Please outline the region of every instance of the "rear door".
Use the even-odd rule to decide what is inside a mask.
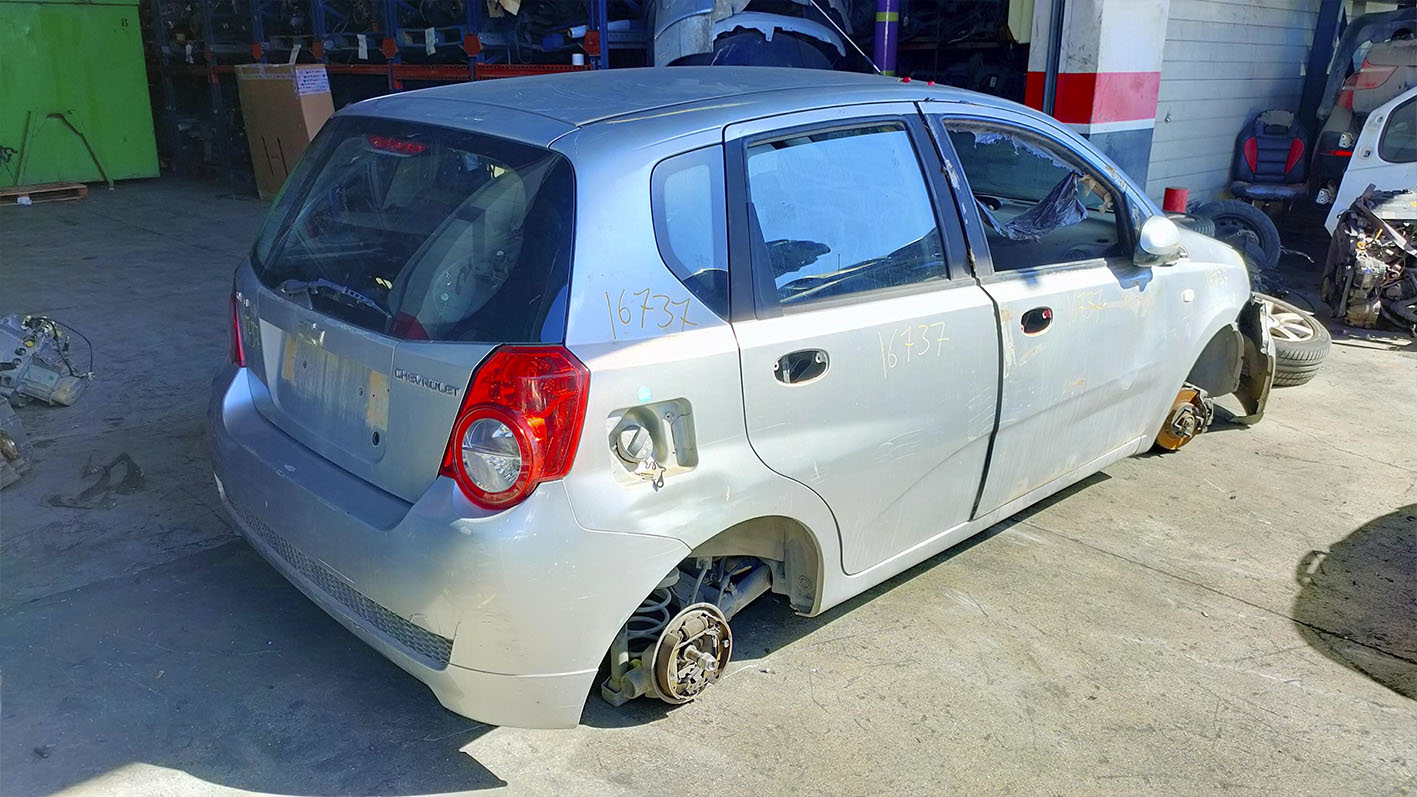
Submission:
[[[981,284],[997,304],[1002,345],[1002,389],[998,428],[977,512],[982,515],[1135,442],[1149,431],[1177,365],[1168,361],[1168,338],[1175,326],[1173,297],[1168,297],[1167,270],[1137,267],[1132,260],[1136,224],[1129,209],[1139,202],[1101,163],[1025,119],[1000,113],[998,117],[928,116],[946,157],[955,159],[963,176],[956,192],[977,200],[965,213]]]
[[[955,213],[939,214],[939,163],[913,105],[892,104],[805,113],[735,125],[727,130],[734,330],[739,343],[748,434],[755,451],[769,467],[812,488],[826,501],[838,523],[845,572],[855,574],[967,522],[981,479],[996,403],[998,349],[992,305],[967,271],[963,238]]]
[[[416,500],[435,479],[454,419],[474,368],[495,346],[505,343],[558,343],[563,341],[571,239],[573,185],[568,162],[549,150],[480,134],[391,120],[342,115],[326,126],[279,198],[251,256],[257,282],[239,296],[255,403],[261,414],[296,440],[352,473],[409,501]]]

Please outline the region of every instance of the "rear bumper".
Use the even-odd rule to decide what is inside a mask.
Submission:
[[[440,477],[414,505],[358,479],[292,439],[262,417],[252,403],[246,371],[230,368],[217,378],[208,415],[215,475],[235,525],[257,551],[306,595],[372,647],[429,686],[445,707],[481,722],[529,727],[572,727],[578,720],[602,657],[621,624],[656,583],[688,553],[687,545],[669,538],[585,531],[576,524],[561,483],[542,484],[525,503],[500,513],[488,513],[468,503],[454,483]]]

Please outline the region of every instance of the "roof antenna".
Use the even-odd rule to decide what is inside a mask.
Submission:
[[[846,33],[827,13],[816,0],[809,0],[812,6],[816,8],[826,20],[842,37],[871,67],[877,75],[885,75],[882,71]]]

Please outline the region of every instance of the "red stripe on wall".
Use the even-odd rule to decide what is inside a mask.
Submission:
[[[1043,110],[1043,102],[1045,82],[1045,72],[1029,72],[1026,77],[1025,98],[1025,104],[1029,107],[1039,110]]]
[[[1155,118],[1156,113],[1160,79],[1160,72],[1109,72],[1105,73],[1060,73],[1057,82],[1054,117],[1062,122],[1079,124],[1130,121]],[[1044,72],[1029,72],[1026,81],[1025,101],[1028,106],[1041,109],[1043,104]]]

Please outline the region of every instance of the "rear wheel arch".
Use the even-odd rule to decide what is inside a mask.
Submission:
[[[795,611],[808,615],[815,613],[821,605],[823,556],[817,540],[805,524],[786,516],[770,515],[740,521],[714,535],[689,551],[627,615],[607,647],[601,697],[616,707],[640,696],[658,697],[675,704],[694,699],[705,678],[714,683],[728,661],[732,638],[727,619],[768,591],[786,595]],[[699,648],[699,657],[680,658],[684,644]],[[706,639],[723,640],[722,644],[706,650],[701,643]],[[712,599],[714,585],[718,583],[717,600]],[[682,688],[693,687],[687,697]]]
[[[786,516],[770,515],[741,521],[719,532],[694,548],[688,559],[704,557],[749,556],[761,559],[773,566],[772,592],[786,595],[794,611],[806,615],[814,614],[820,604],[824,574],[822,548],[814,534],[804,523]]]

